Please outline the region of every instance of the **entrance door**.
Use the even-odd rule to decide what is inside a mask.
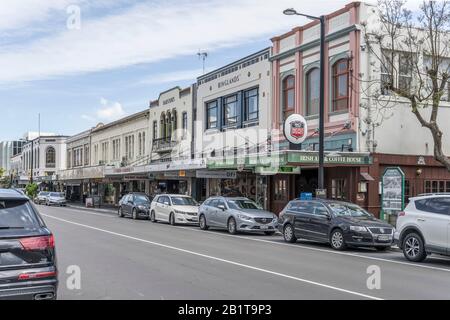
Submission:
[[[282,211],[289,201],[289,176],[285,175],[281,175],[273,177],[272,192],[271,211],[278,215]]]

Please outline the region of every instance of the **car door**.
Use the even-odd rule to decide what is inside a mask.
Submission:
[[[311,232],[309,231],[310,227],[309,225],[312,217],[313,211],[312,204],[307,201],[300,201],[291,209],[296,213],[294,222],[295,232],[298,238],[311,239],[315,238],[311,236]]]
[[[163,196],[157,196],[157,198],[155,200],[154,207],[155,217],[157,220],[161,220],[162,218],[161,209],[162,211],[162,205],[160,204],[164,203],[162,201]]]
[[[313,212],[307,226],[311,237],[319,241],[323,241],[328,242],[328,233],[330,222],[330,215],[329,211],[324,204],[317,202],[313,202],[315,203],[311,203]]]
[[[217,226],[223,228],[227,228],[228,219],[230,215],[228,210],[228,206],[227,205],[223,199],[219,199],[217,203],[216,211],[215,209],[215,214],[217,225]],[[223,206],[226,209],[224,210],[221,208],[219,208]]]
[[[162,219],[165,221],[169,222],[170,208],[170,198],[167,196],[163,196],[162,199],[161,207],[161,211]]]
[[[213,226],[217,226],[217,221],[218,199],[214,199],[210,201],[209,204],[206,209],[206,218],[208,225]]]
[[[129,195],[125,195],[122,200],[122,204],[121,205],[123,214],[126,215],[128,215],[128,203],[131,196]]]
[[[443,253],[447,253],[448,241],[448,227],[449,221],[448,208],[448,204],[443,198],[435,197],[437,198],[432,198],[415,201],[415,206],[418,211],[416,219],[416,222],[425,239],[426,246],[434,252]]]

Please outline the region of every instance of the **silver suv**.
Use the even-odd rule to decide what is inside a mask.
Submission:
[[[263,232],[267,235],[272,235],[276,232],[278,224],[278,219],[276,215],[270,212],[264,210],[251,200],[243,197],[212,197],[205,201],[201,206],[199,210],[199,222],[201,230],[206,230],[210,227],[215,228],[227,229],[231,234],[235,234],[239,232]]]
[[[409,261],[420,262],[426,259],[427,255],[432,254],[437,254],[450,256],[450,194],[428,194],[419,196],[414,198],[410,198],[410,202],[403,212],[399,214],[397,222],[397,230],[394,237],[405,256]]]

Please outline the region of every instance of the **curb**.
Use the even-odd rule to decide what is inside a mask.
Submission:
[[[117,210],[115,209],[111,209],[93,208],[88,208],[80,206],[72,205],[68,204],[67,207],[69,208],[81,210],[95,212],[111,214],[116,214]]]

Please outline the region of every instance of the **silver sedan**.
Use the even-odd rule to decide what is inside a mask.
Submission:
[[[248,198],[240,197],[212,197],[205,201],[199,209],[199,220],[200,228],[204,230],[211,228],[227,229],[231,234],[235,234],[239,232],[263,232],[267,235],[273,235],[277,229],[278,219],[276,215],[261,208],[254,202]]]

